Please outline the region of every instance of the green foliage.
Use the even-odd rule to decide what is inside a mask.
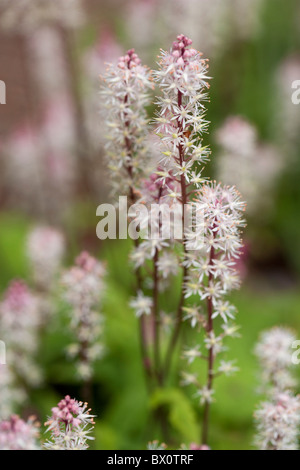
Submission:
[[[170,388],[155,390],[150,399],[150,406],[153,411],[160,410],[162,407],[166,409],[167,419],[172,427],[179,435],[183,442],[187,442],[188,443],[197,441],[199,437],[199,428],[195,411],[192,406],[191,403],[180,389]]]

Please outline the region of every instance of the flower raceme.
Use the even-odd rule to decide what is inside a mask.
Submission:
[[[166,236],[165,228],[170,219],[159,213],[155,221],[158,236],[150,237],[136,243],[131,258],[137,277],[137,296],[131,300],[131,305],[141,322],[141,340],[143,360],[148,377],[162,386],[169,376],[183,322],[188,321],[192,327],[201,332],[199,339],[203,337],[204,353],[198,345],[185,349],[184,354],[190,365],[196,359],[207,360],[207,383],[200,384],[196,374],[184,372],[182,384],[196,386],[200,403],[204,405],[203,444],[207,445],[209,413],[209,405],[214,400],[213,379],[222,373],[228,375],[237,370],[233,362],[221,360],[216,366],[215,357],[224,350],[223,339],[228,336],[236,336],[238,328],[230,322],[235,318],[236,310],[226,296],[241,285],[236,265],[242,249],[241,230],[244,226],[243,213],[246,207],[236,188],[206,181],[202,173],[211,151],[203,143],[203,137],[208,128],[206,117],[205,103],[208,99],[208,61],[203,59],[201,54],[191,47],[193,42],[182,34],[177,37],[170,51],[161,51],[158,70],[153,72],[154,79],[161,93],[156,102],[158,110],[155,120],[156,146],[160,153],[152,171],[136,171],[141,161],[128,150],[136,148],[136,127],[131,126],[132,109],[123,111],[125,105],[129,104],[125,78],[131,75],[131,52],[121,59],[118,67],[110,68],[110,76],[105,94],[110,108],[109,115],[114,117],[108,150],[114,149],[114,153],[108,152],[110,163],[118,162],[114,171],[119,181],[114,186],[115,190],[124,190],[124,194],[134,193],[133,202],[146,206],[140,227],[144,230],[149,224],[149,208],[154,204],[166,205],[179,216],[174,224],[181,226],[181,237]],[[175,313],[162,311],[160,293],[170,287],[172,278],[180,272],[182,279],[178,305]],[[162,332],[169,334],[167,348],[162,348]],[[221,321],[222,332],[217,334],[213,324]],[[144,121],[142,135],[145,142],[148,130]],[[150,317],[149,328],[145,328],[146,317]],[[124,159],[120,158],[120,147],[124,149]],[[147,333],[151,325],[152,336]],[[137,65],[132,68],[136,74]],[[142,108],[147,103],[143,99]],[[137,87],[135,94],[141,90]]]
[[[38,226],[33,229],[28,236],[27,245],[27,254],[32,270],[34,280],[38,287],[49,292],[60,269],[65,250],[65,242],[64,237],[61,232],[50,227]]]
[[[70,324],[74,337],[74,343],[68,347],[68,352],[71,357],[75,357],[77,361],[77,372],[79,377],[86,380],[90,378],[92,374],[94,361],[102,356],[103,352],[103,346],[100,341],[101,339],[103,318],[98,310],[102,299],[102,295],[104,288],[104,283],[103,279],[105,272],[104,265],[86,252],[83,252],[76,260],[75,265],[63,274],[61,282],[64,288],[64,296],[66,301],[72,308],[70,315],[71,320]]]
[[[273,327],[272,329],[263,332],[255,349],[255,352],[260,362],[261,370],[262,392],[267,393],[267,401],[260,403],[254,415],[256,424],[256,430],[255,443],[258,448],[262,450],[298,450],[298,445],[300,418],[300,396],[295,394],[296,381],[292,373],[293,369],[292,356],[292,346],[296,336],[293,330],[283,327]]]
[[[258,343],[255,349],[255,353],[259,360],[262,372],[262,380],[264,388],[269,387],[273,391],[281,392],[295,388],[296,382],[292,374],[293,364],[291,359],[293,342],[297,339],[294,331],[283,327],[274,327],[270,330],[264,331],[261,335]]]
[[[44,448],[47,450],[85,450],[89,448],[87,441],[95,439],[90,434],[93,428],[95,416],[91,415],[87,403],[82,403],[67,396],[62,400],[60,401],[56,407],[52,408],[52,415],[44,425],[48,426],[47,432],[51,432],[51,438],[45,443]]]
[[[23,281],[16,280],[11,283],[4,295],[4,299],[0,304],[0,327],[7,346],[7,362],[9,366],[24,384],[35,386],[41,382],[41,372],[39,368],[36,364],[36,356],[39,345],[38,331],[41,324],[40,306],[39,299],[31,291]]]
[[[101,90],[103,115],[107,124],[107,138],[106,149],[108,160],[108,166],[113,183],[113,192],[126,195],[129,193],[134,203],[134,190],[139,187],[140,178],[144,176],[149,165],[148,130],[148,123],[145,108],[150,102],[148,92],[153,86],[150,73],[147,67],[143,66],[137,54],[133,48],[120,58],[117,65],[108,64],[107,70],[102,79],[102,86]]]
[[[35,422],[34,418],[29,418],[27,422],[15,415],[12,415],[10,418],[4,421],[0,421],[0,450],[39,450],[39,446],[37,438],[39,434],[39,424]]]
[[[161,140],[161,144],[163,157],[160,164],[164,166],[164,174],[176,177],[179,182],[185,181],[198,187],[204,181],[201,177],[201,168],[194,169],[194,164],[202,164],[208,160],[209,150],[201,145],[201,137],[208,127],[208,123],[205,119],[205,109],[203,104],[208,98],[206,91],[209,87],[207,73],[208,65],[207,61],[201,58],[201,54],[194,49],[189,47],[193,42],[181,34],[174,43],[171,52],[162,51],[160,59],[160,69],[153,74],[162,92],[162,97],[156,101],[159,108],[158,115],[156,119],[157,127],[156,131]]]
[[[272,400],[261,404],[259,409],[255,412],[255,416],[257,427],[256,445],[261,450],[298,450],[298,445],[300,418],[300,400],[299,396],[294,396],[289,392],[281,392],[275,396]]]

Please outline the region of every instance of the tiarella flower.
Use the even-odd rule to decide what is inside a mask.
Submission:
[[[203,144],[203,135],[208,129],[204,104],[208,99],[208,64],[192,46],[192,41],[183,34],[177,36],[170,51],[161,51],[159,69],[153,74],[162,95],[157,99],[156,133],[159,143],[155,146],[160,152],[160,158],[146,179],[142,170],[139,175],[140,162],[136,157],[137,153],[135,127],[131,124],[136,118],[139,123],[136,128],[142,131],[142,143],[146,132],[146,120],[139,121],[139,114],[129,107],[130,99],[136,100],[141,87],[148,80],[143,73],[138,86],[133,91],[127,82],[140,64],[133,50],[121,59],[117,68],[110,66],[106,78],[106,87],[103,92],[108,106],[108,124],[110,128],[108,155],[113,172],[117,175],[116,189],[130,195],[131,201],[143,204],[138,224],[142,234],[148,235],[143,241],[135,240],[135,246],[131,259],[136,271],[137,296],[130,302],[141,322],[141,349],[147,380],[156,381],[161,387],[168,377],[184,319],[188,320],[201,331],[207,351],[204,357],[200,352],[200,345],[185,348],[183,355],[191,364],[197,357],[207,362],[207,384],[201,388],[197,379],[187,372],[184,378],[185,384],[194,384],[204,406],[203,444],[206,445],[209,417],[209,407],[212,400],[214,378],[222,372],[227,373],[232,372],[234,368],[223,362],[219,371],[214,367],[216,355],[224,351],[223,340],[226,336],[236,336],[237,327],[220,325],[225,332],[216,335],[213,322],[227,322],[235,316],[235,309],[225,297],[240,286],[240,279],[236,266],[242,250],[241,230],[245,225],[242,215],[246,207],[235,187],[207,181],[202,177],[202,170],[210,155],[210,149]],[[178,305],[173,315],[166,313],[162,316],[160,305],[162,289],[166,289],[166,282],[179,271],[182,279]],[[168,318],[169,339],[164,355],[161,334],[165,314]],[[173,218],[168,218],[162,209],[165,204],[172,214]],[[205,314],[200,308],[199,303],[204,303],[207,308]],[[145,295],[144,289],[152,290],[152,297]],[[145,323],[145,315],[151,315],[151,323]],[[133,207],[128,218],[132,220],[135,216]],[[153,328],[152,335],[148,335],[148,326]],[[169,321],[173,317],[173,325]]]
[[[166,252],[163,252],[159,259],[157,263],[158,270],[161,274],[164,279],[168,278],[171,275],[175,276],[178,272],[178,262],[177,258],[174,254]]]
[[[199,306],[187,306],[182,308],[185,315],[182,320],[190,320],[192,328],[194,328],[198,324],[204,323],[205,319],[203,315],[201,313],[200,315],[200,310]]]
[[[41,372],[36,363],[36,357],[39,345],[38,336],[38,330],[41,323],[40,312],[40,305],[36,296],[32,294],[26,284],[22,281],[13,281],[5,293],[4,298],[0,305],[0,328],[6,345],[7,353],[7,362],[11,370],[18,378],[22,378],[25,384],[35,386],[39,384],[41,380]]]
[[[89,446],[87,441],[95,439],[90,435],[93,429],[94,422],[93,418],[96,416],[90,415],[90,410],[87,403],[82,403],[67,396],[62,400],[60,401],[56,407],[52,408],[52,415],[44,425],[48,426],[47,431],[51,433],[50,439],[43,445],[46,450],[87,450]]]
[[[134,192],[139,187],[141,178],[146,174],[149,166],[149,157],[146,107],[149,103],[148,91],[152,88],[152,84],[149,70],[141,64],[141,60],[132,48],[124,56],[120,57],[117,65],[109,64],[103,79],[101,93],[102,99],[102,108],[104,119],[107,124],[107,139],[106,148],[108,165],[113,182],[114,192],[124,195],[129,195],[132,204],[136,198]]]
[[[200,404],[203,405],[206,403],[212,403],[214,400],[213,394],[214,396],[214,390],[207,388],[209,387],[204,386],[204,387],[198,390],[196,395],[200,397]]]
[[[221,325],[221,326],[223,330],[223,336],[226,337],[239,338],[240,336],[241,335],[237,332],[240,328],[240,326],[229,323],[228,323]]]
[[[225,361],[221,360],[219,365],[218,370],[219,373],[223,373],[227,376],[229,376],[233,374],[238,371],[239,371],[239,368],[235,366],[234,365],[234,361]]]
[[[207,98],[204,90],[208,88],[207,78],[207,63],[195,49],[190,48],[192,41],[181,34],[174,43],[171,52],[161,52],[160,70],[155,73],[155,77],[164,95],[159,101],[160,108],[157,120],[157,132],[162,141],[162,152],[166,155],[170,154],[170,159],[163,158],[161,163],[171,176],[177,177],[180,184],[184,178],[188,184],[194,177],[193,164],[196,160],[200,164],[207,161],[209,153],[208,149],[204,149],[199,153],[201,146],[201,137],[207,126],[202,108],[202,104]],[[194,157],[197,149],[197,158]]]
[[[192,385],[198,385],[198,380],[196,374],[187,373],[183,371],[182,370],[181,375],[182,379],[180,383],[181,383],[182,386]]]
[[[262,403],[255,413],[257,432],[255,443],[260,450],[298,450],[298,444],[300,420],[300,401],[299,396],[295,397],[288,392],[281,392],[274,397],[271,401]]]
[[[223,370],[227,373],[232,370],[226,362],[221,363],[221,371],[214,372],[214,363],[216,355],[224,351],[223,340],[225,336],[234,335],[236,330],[227,328],[226,332],[218,336],[214,330],[214,321],[222,321],[226,323],[235,316],[235,307],[227,301],[226,296],[240,285],[240,280],[236,265],[242,250],[241,230],[245,225],[243,218],[245,205],[236,189],[232,186],[223,186],[214,182],[204,181],[201,174],[204,165],[208,159],[210,151],[202,142],[203,133],[207,130],[208,123],[205,117],[204,103],[208,98],[206,92],[208,88],[207,63],[196,50],[191,48],[191,40],[183,35],[179,35],[170,52],[161,52],[160,69],[154,74],[162,93],[162,97],[158,99],[157,134],[161,141],[162,157],[160,161],[162,180],[166,186],[167,174],[178,185],[179,201],[183,207],[188,206],[193,209],[190,221],[185,211],[182,217],[182,234],[183,254],[181,264],[183,272],[183,294],[179,311],[179,319],[190,319],[194,327],[199,320],[204,327],[204,343],[208,351],[208,357],[202,357],[198,348],[185,350],[184,356],[190,364],[197,356],[208,361],[207,384],[197,392],[205,406],[205,419],[202,442],[207,443],[208,412],[213,392],[212,386],[214,377]],[[203,320],[198,311],[189,305],[189,300],[195,298],[207,304],[207,318]],[[180,330],[177,323],[176,331]]]
[[[280,327],[275,327],[270,330],[266,331],[261,334],[260,339],[255,349],[255,353],[259,360],[261,368],[263,385],[271,387],[278,391],[284,391],[293,388],[295,385],[295,380],[292,374],[293,364],[291,359],[292,355],[292,345],[296,338],[295,334],[291,329]]]
[[[234,314],[236,310],[236,308],[227,301],[223,302],[224,301],[217,301],[215,302],[214,303],[214,312],[212,316],[212,318],[217,318],[215,317],[220,316],[226,323],[229,319],[227,318],[234,319]]]
[[[137,297],[131,300],[130,305],[135,311],[137,317],[139,317],[143,315],[150,315],[152,310],[153,304],[152,298],[144,296],[142,292],[138,292],[138,293]]]
[[[197,357],[201,357],[201,353],[199,350],[199,346],[195,346],[197,347],[190,349],[186,349],[183,354],[183,357],[187,360],[190,365]]]
[[[32,230],[28,236],[27,245],[27,255],[29,259],[35,282],[42,290],[50,291],[61,266],[65,250],[65,242],[64,237],[61,232],[49,227],[39,226]]]
[[[76,357],[77,371],[80,378],[87,380],[91,377],[93,370],[93,365],[94,361],[102,356],[104,347],[101,343],[103,324],[103,317],[99,311],[101,304],[104,288],[104,281],[105,269],[103,264],[88,254],[87,252],[83,252],[76,260],[76,265],[63,274],[61,281],[64,288],[64,297],[71,308],[70,313],[70,326],[74,336],[75,343],[69,346],[68,351],[71,357]]]
[[[4,421],[0,421],[0,450],[39,450],[39,445],[37,440],[39,433],[39,425],[34,418],[29,418],[28,421],[24,421],[17,416],[13,414],[9,419]]]
[[[215,351],[214,352],[214,354],[218,354],[217,353],[222,351],[223,350],[222,337],[220,336],[216,336],[214,332],[212,331],[211,331],[204,340],[205,345],[207,349]]]

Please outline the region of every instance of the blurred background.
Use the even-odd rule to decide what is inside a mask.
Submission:
[[[157,406],[147,396],[140,362],[136,319],[127,305],[132,292],[133,278],[127,263],[130,241],[99,241],[96,236],[96,207],[109,199],[109,185],[104,162],[104,131],[99,112],[99,77],[105,70],[105,63],[114,61],[128,49],[134,47],[144,63],[153,69],[160,48],[168,49],[176,36],[182,32],[192,38],[194,46],[210,59],[211,88],[208,109],[210,132],[204,140],[212,149],[212,158],[204,174],[228,184],[236,184],[248,205],[244,255],[240,267],[244,280],[242,289],[232,299],[238,309],[242,337],[232,342],[230,356],[237,359],[240,372],[233,378],[221,378],[218,383],[212,417],[211,445],[215,449],[252,449],[253,411],[257,402],[257,363],[252,351],[261,331],[275,325],[290,326],[300,334],[300,106],[292,103],[292,82],[300,79],[300,4],[298,0],[113,0],[63,0],[50,2],[39,0],[0,0],[0,79],[6,83],[6,105],[0,105],[0,290],[3,294],[13,279],[24,279],[32,289],[36,288],[28,259],[28,236],[36,226],[50,226],[63,233],[66,241],[65,266],[70,266],[79,252],[85,249],[106,262],[107,272],[103,313],[106,318],[104,339],[106,354],[97,364],[93,382],[92,406],[97,416],[95,449],[143,449],[148,441],[160,437],[159,432],[149,418],[151,407]],[[24,415],[34,412],[43,423],[51,407],[66,393],[80,397],[81,386],[74,372],[74,365],[66,359],[64,351],[68,338],[63,304],[57,299],[50,319],[42,332],[37,363],[43,372],[43,381],[27,390],[27,398],[16,411]],[[201,411],[190,393],[185,390],[183,395],[175,395],[167,402],[175,442],[196,442],[198,438],[196,422],[201,419]],[[148,111],[151,118],[154,107]]]

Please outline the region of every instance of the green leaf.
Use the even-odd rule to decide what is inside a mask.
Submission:
[[[199,426],[197,422],[196,414],[191,404],[185,395],[179,390],[171,388],[166,389],[156,389],[150,399],[150,407],[155,410],[163,406],[168,407],[168,419],[171,426],[180,434],[182,439],[187,443],[197,441],[199,436]]]

